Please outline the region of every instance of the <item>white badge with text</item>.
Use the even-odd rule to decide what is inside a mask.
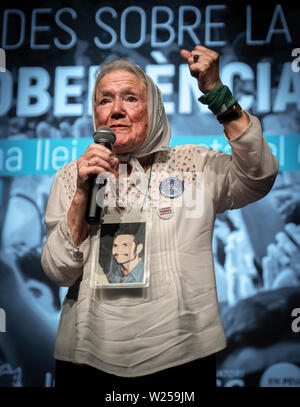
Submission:
[[[174,214],[174,210],[173,209],[170,205],[166,204],[161,204],[158,209],[157,212],[158,212],[158,216],[162,219],[166,220],[171,218]]]

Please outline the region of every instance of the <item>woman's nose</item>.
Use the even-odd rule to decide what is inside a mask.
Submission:
[[[112,117],[123,117],[125,115],[123,107],[123,104],[121,98],[117,98],[119,97],[115,98],[112,106],[112,110],[111,113]]]

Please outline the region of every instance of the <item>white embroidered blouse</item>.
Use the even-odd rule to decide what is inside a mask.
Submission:
[[[167,151],[155,153],[146,205],[152,219],[150,239],[150,287],[134,290],[105,291],[91,287],[92,249],[99,235],[96,227],[78,249],[74,246],[66,220],[66,215],[76,189],[77,163],[72,162],[63,167],[55,176],[45,216],[48,234],[42,253],[42,265],[47,275],[59,285],[71,287],[64,301],[55,347],[55,358],[76,363],[83,363],[116,375],[129,377],[143,375],[188,362],[219,351],[227,345],[218,307],[212,250],[212,237],[215,215],[227,209],[238,208],[263,197],[273,185],[278,169],[278,164],[262,134],[260,123],[255,117],[250,116],[250,123],[244,134],[230,142],[232,150],[231,155],[194,145],[185,145],[171,148]],[[182,179],[184,183],[183,195],[169,200],[174,215],[166,220],[157,215],[157,207],[165,198],[158,187],[168,175]],[[190,192],[189,187],[196,186],[200,192],[196,205],[190,207],[190,199],[181,199]],[[131,202],[141,199],[141,194],[134,185],[128,188],[128,197]],[[103,214],[114,213],[119,208],[108,208]],[[133,208],[124,208],[127,212]]]

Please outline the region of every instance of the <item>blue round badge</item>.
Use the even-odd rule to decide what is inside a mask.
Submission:
[[[175,177],[169,177],[171,178],[167,178],[160,183],[159,189],[161,194],[167,198],[176,198],[182,194],[184,189],[184,185],[182,181],[179,179]]]

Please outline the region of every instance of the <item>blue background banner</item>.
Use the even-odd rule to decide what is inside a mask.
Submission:
[[[90,143],[91,139],[84,138],[74,139],[44,139],[40,138],[38,139],[10,140],[12,139],[0,140],[0,176],[33,175],[52,175],[64,165],[72,160],[76,160],[83,153]],[[277,135],[265,136],[273,153],[278,159],[280,167],[280,171],[300,171],[300,135],[293,134],[291,135]],[[186,144],[194,144],[203,145],[214,150],[230,153],[230,146],[223,135],[185,135],[183,136],[175,136],[171,138],[170,146]]]

